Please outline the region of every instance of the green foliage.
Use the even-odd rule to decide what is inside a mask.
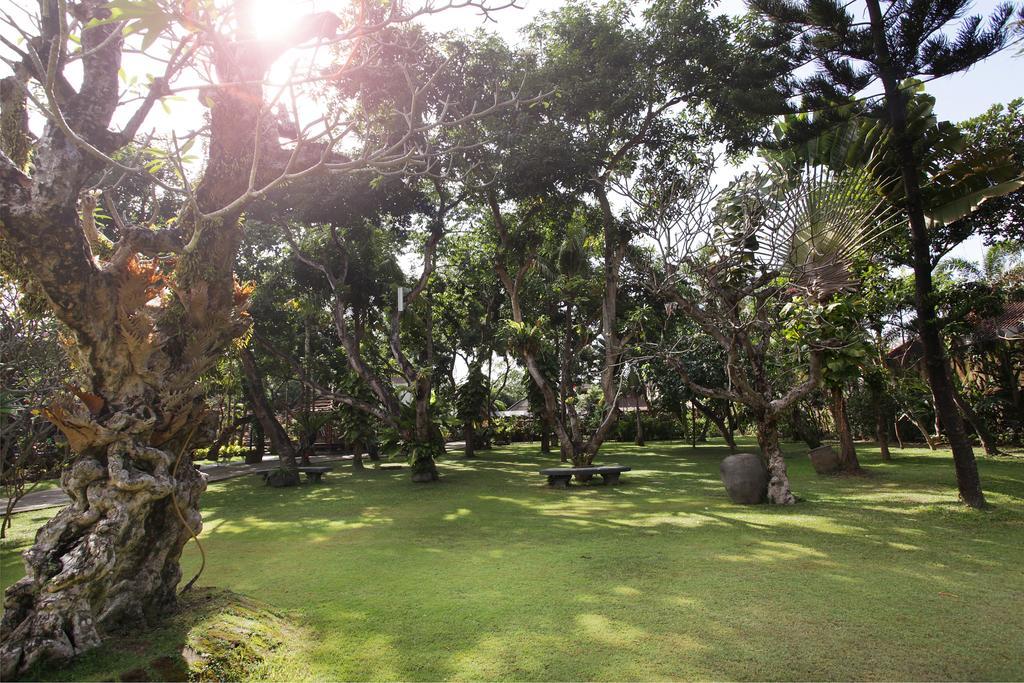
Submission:
[[[529,441],[534,441],[539,439],[540,422],[538,418],[514,416],[495,417],[489,424],[493,432],[494,442],[499,445]]]
[[[252,450],[250,446],[235,444],[226,444],[220,448],[218,455],[219,460],[230,460],[236,458],[243,458]],[[193,460],[204,460],[208,458],[209,452],[209,447],[198,448],[193,451]]]
[[[543,337],[547,321],[543,316],[532,324],[524,322],[520,323],[513,320],[505,320],[501,338],[508,347],[521,353],[525,350],[535,353],[541,353],[544,344]]]
[[[489,389],[479,363],[475,363],[469,367],[466,378],[458,390],[455,403],[457,417],[464,422],[477,422],[487,417],[489,397]]]
[[[864,318],[861,300],[852,296],[842,296],[824,304],[798,297],[786,304],[782,310],[785,322],[784,337],[791,342],[825,350],[822,372],[825,382],[831,385],[841,385],[860,376],[866,362],[870,357],[871,347],[860,322]]]
[[[410,441],[402,443],[400,447],[401,456],[408,462],[414,476],[421,474],[432,474],[435,469],[435,463],[446,455],[443,440],[436,439],[425,443]]]
[[[645,441],[663,441],[684,438],[686,429],[683,424],[673,415],[657,412],[655,413],[641,413],[641,421]],[[633,442],[636,438],[636,422],[634,413],[625,413],[615,425],[613,439],[622,442]]]
[[[970,150],[1005,149],[1010,150],[1017,164],[1024,165],[1024,98],[1019,97],[1005,104],[996,104],[980,116],[961,122],[959,126],[964,135],[964,148]],[[1019,189],[1014,192],[998,197],[994,197],[949,229],[957,235],[979,234],[990,244],[1005,240],[1024,242],[1024,189]]]

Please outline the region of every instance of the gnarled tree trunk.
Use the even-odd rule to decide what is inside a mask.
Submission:
[[[770,503],[780,505],[787,505],[796,503],[796,499],[791,490],[786,466],[780,446],[777,417],[769,414],[762,413],[758,418],[758,441],[769,472],[768,499]]]
[[[204,477],[190,465],[188,450],[211,441],[215,427],[204,407],[197,380],[248,325],[244,315],[247,293],[234,286],[232,267],[240,236],[241,197],[247,193],[256,131],[264,132],[260,158],[269,164],[280,158],[276,124],[264,109],[260,81],[273,58],[261,45],[214,40],[218,77],[233,86],[210,89],[209,154],[204,173],[176,224],[162,229],[123,226],[119,242],[111,247],[98,238],[91,205],[83,201],[82,219],[78,214],[78,194],[105,165],[100,153],[113,154],[130,142],[149,109],[164,92],[165,82],[157,78],[140,110],[120,133],[108,129],[117,108],[123,22],[89,22],[110,17],[104,2],[85,0],[74,5],[81,22],[82,88],[78,93],[65,81],[58,82],[63,120],[81,139],[69,138],[63,125],[50,122],[35,145],[31,174],[0,153],[0,233],[58,318],[74,333],[79,367],[87,385],[78,390],[81,403],[49,406],[48,417],[63,431],[76,455],[60,484],[72,501],[40,530],[32,547],[24,553],[26,576],[6,591],[0,635],[0,676],[8,680],[45,658],[67,658],[97,646],[107,633],[131,623],[161,616],[174,606],[182,547],[202,527],[198,500],[205,487]],[[43,55],[60,42],[57,2],[46,3],[41,44]],[[265,183],[267,170],[262,167],[255,180]],[[47,74],[34,73],[37,83],[47,83]]]
[[[792,417],[794,428],[799,439],[803,440],[808,447],[812,449],[817,448],[821,446],[821,438],[817,426],[807,419],[807,417],[799,404],[792,408]]]

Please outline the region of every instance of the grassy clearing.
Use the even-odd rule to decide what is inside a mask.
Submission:
[[[334,472],[322,485],[289,490],[266,489],[249,476],[213,485],[204,497],[206,527],[202,537],[210,562],[199,585],[225,587],[269,604],[302,630],[252,673],[275,679],[908,679],[1024,679],[1024,458],[987,459],[980,463],[991,510],[977,513],[957,505],[949,452],[895,451],[896,461],[883,465],[872,448],[860,447],[867,478],[817,477],[795,444],[789,462],[795,491],[806,500],[793,508],[741,507],[728,503],[716,474],[723,447],[652,444],[645,448],[612,444],[601,460],[633,466],[620,487],[579,487],[567,492],[547,489],[535,470],[547,463],[531,444],[484,452],[476,461],[445,460],[439,485],[412,485],[403,471]],[[67,669],[41,674],[52,678],[110,678],[150,660],[159,647],[172,652],[188,634],[166,630],[145,638],[149,649],[136,653],[114,644]],[[4,586],[21,575],[15,554],[48,512],[21,514],[0,558]],[[185,555],[185,577],[196,568],[198,555],[190,546]]]

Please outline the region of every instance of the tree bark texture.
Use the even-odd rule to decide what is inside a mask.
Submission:
[[[835,385],[828,388],[831,401],[830,405],[839,443],[839,457],[841,470],[847,473],[856,473],[861,471],[853,438],[846,407],[846,400],[841,386]]]
[[[539,419],[540,427],[540,435],[541,453],[550,453],[551,449],[550,436],[550,430],[548,425],[546,419]]]
[[[804,441],[808,448],[813,449],[822,446],[821,437],[818,431],[817,425],[811,422],[807,417],[800,405],[794,405],[792,412],[792,419],[798,438]]]
[[[280,467],[290,473],[278,478],[281,485],[298,485],[299,476],[296,450],[285,430],[276,416],[269,402],[261,375],[254,356],[248,348],[242,348],[239,352],[244,378],[243,387],[253,412],[260,424],[265,435],[269,436],[272,447],[279,457]]]
[[[250,428],[250,436],[252,444],[252,448],[250,452],[246,457],[246,464],[254,464],[262,462],[266,454],[266,437],[263,431],[262,425],[254,418],[253,422]]]
[[[997,455],[1000,453],[997,442],[989,430],[987,425],[984,420],[974,409],[969,402],[958,389],[954,388],[954,399],[958,408],[966,421],[970,424],[979,438],[985,451],[986,455]]]
[[[943,425],[952,450],[960,498],[969,506],[979,508],[986,505],[972,445],[965,431],[963,419],[956,405],[946,354],[940,334],[933,286],[930,246],[919,179],[919,166],[907,128],[907,98],[900,88],[899,79],[894,69],[886,35],[885,20],[878,0],[866,0],[879,75],[884,89],[889,122],[892,126],[895,146],[899,159],[911,240],[915,290],[914,298],[926,374],[933,396],[937,417]]]
[[[0,234],[55,314],[74,334],[77,362],[87,385],[76,389],[80,402],[50,405],[46,414],[66,436],[76,457],[60,483],[72,501],[39,531],[32,547],[24,553],[26,576],[6,590],[0,634],[0,677],[9,680],[44,658],[67,658],[97,646],[105,635],[130,623],[159,617],[173,607],[180,574],[179,559],[184,544],[202,529],[199,501],[206,480],[190,463],[188,450],[212,441],[216,423],[206,411],[197,380],[248,325],[245,313],[248,294],[233,281],[232,266],[241,234],[241,208],[211,215],[245,194],[254,155],[254,131],[262,131],[258,183],[279,172],[268,166],[281,157],[274,119],[263,107],[261,81],[273,55],[247,53],[262,47],[228,42],[216,44],[218,78],[237,85],[210,90],[209,153],[203,176],[194,188],[195,201],[182,210],[173,228],[126,230],[110,256],[94,251],[95,228],[89,229],[91,210],[78,217],[78,196],[105,163],[52,121],[35,143],[31,175],[0,153]],[[122,22],[97,23],[81,30],[83,79],[80,93],[61,80],[61,110],[68,127],[94,149],[110,155],[129,143],[148,110],[140,109],[133,125],[116,132],[109,129],[118,101]],[[105,18],[103,2],[84,0],[76,5],[76,13]],[[43,46],[58,40],[55,22],[43,22]],[[153,106],[163,86],[159,78],[142,107]]]
[[[769,473],[768,498],[770,503],[778,505],[788,505],[796,503],[796,499],[791,490],[786,466],[780,445],[777,417],[762,414],[758,420],[758,442]]]

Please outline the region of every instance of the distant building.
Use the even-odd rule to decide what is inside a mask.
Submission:
[[[644,397],[633,394],[626,394],[619,400],[619,408],[621,412],[634,412],[638,410],[641,412],[647,412],[649,408],[647,401]],[[529,417],[532,415],[530,403],[526,397],[510,405],[506,410],[496,411],[496,417]]]

